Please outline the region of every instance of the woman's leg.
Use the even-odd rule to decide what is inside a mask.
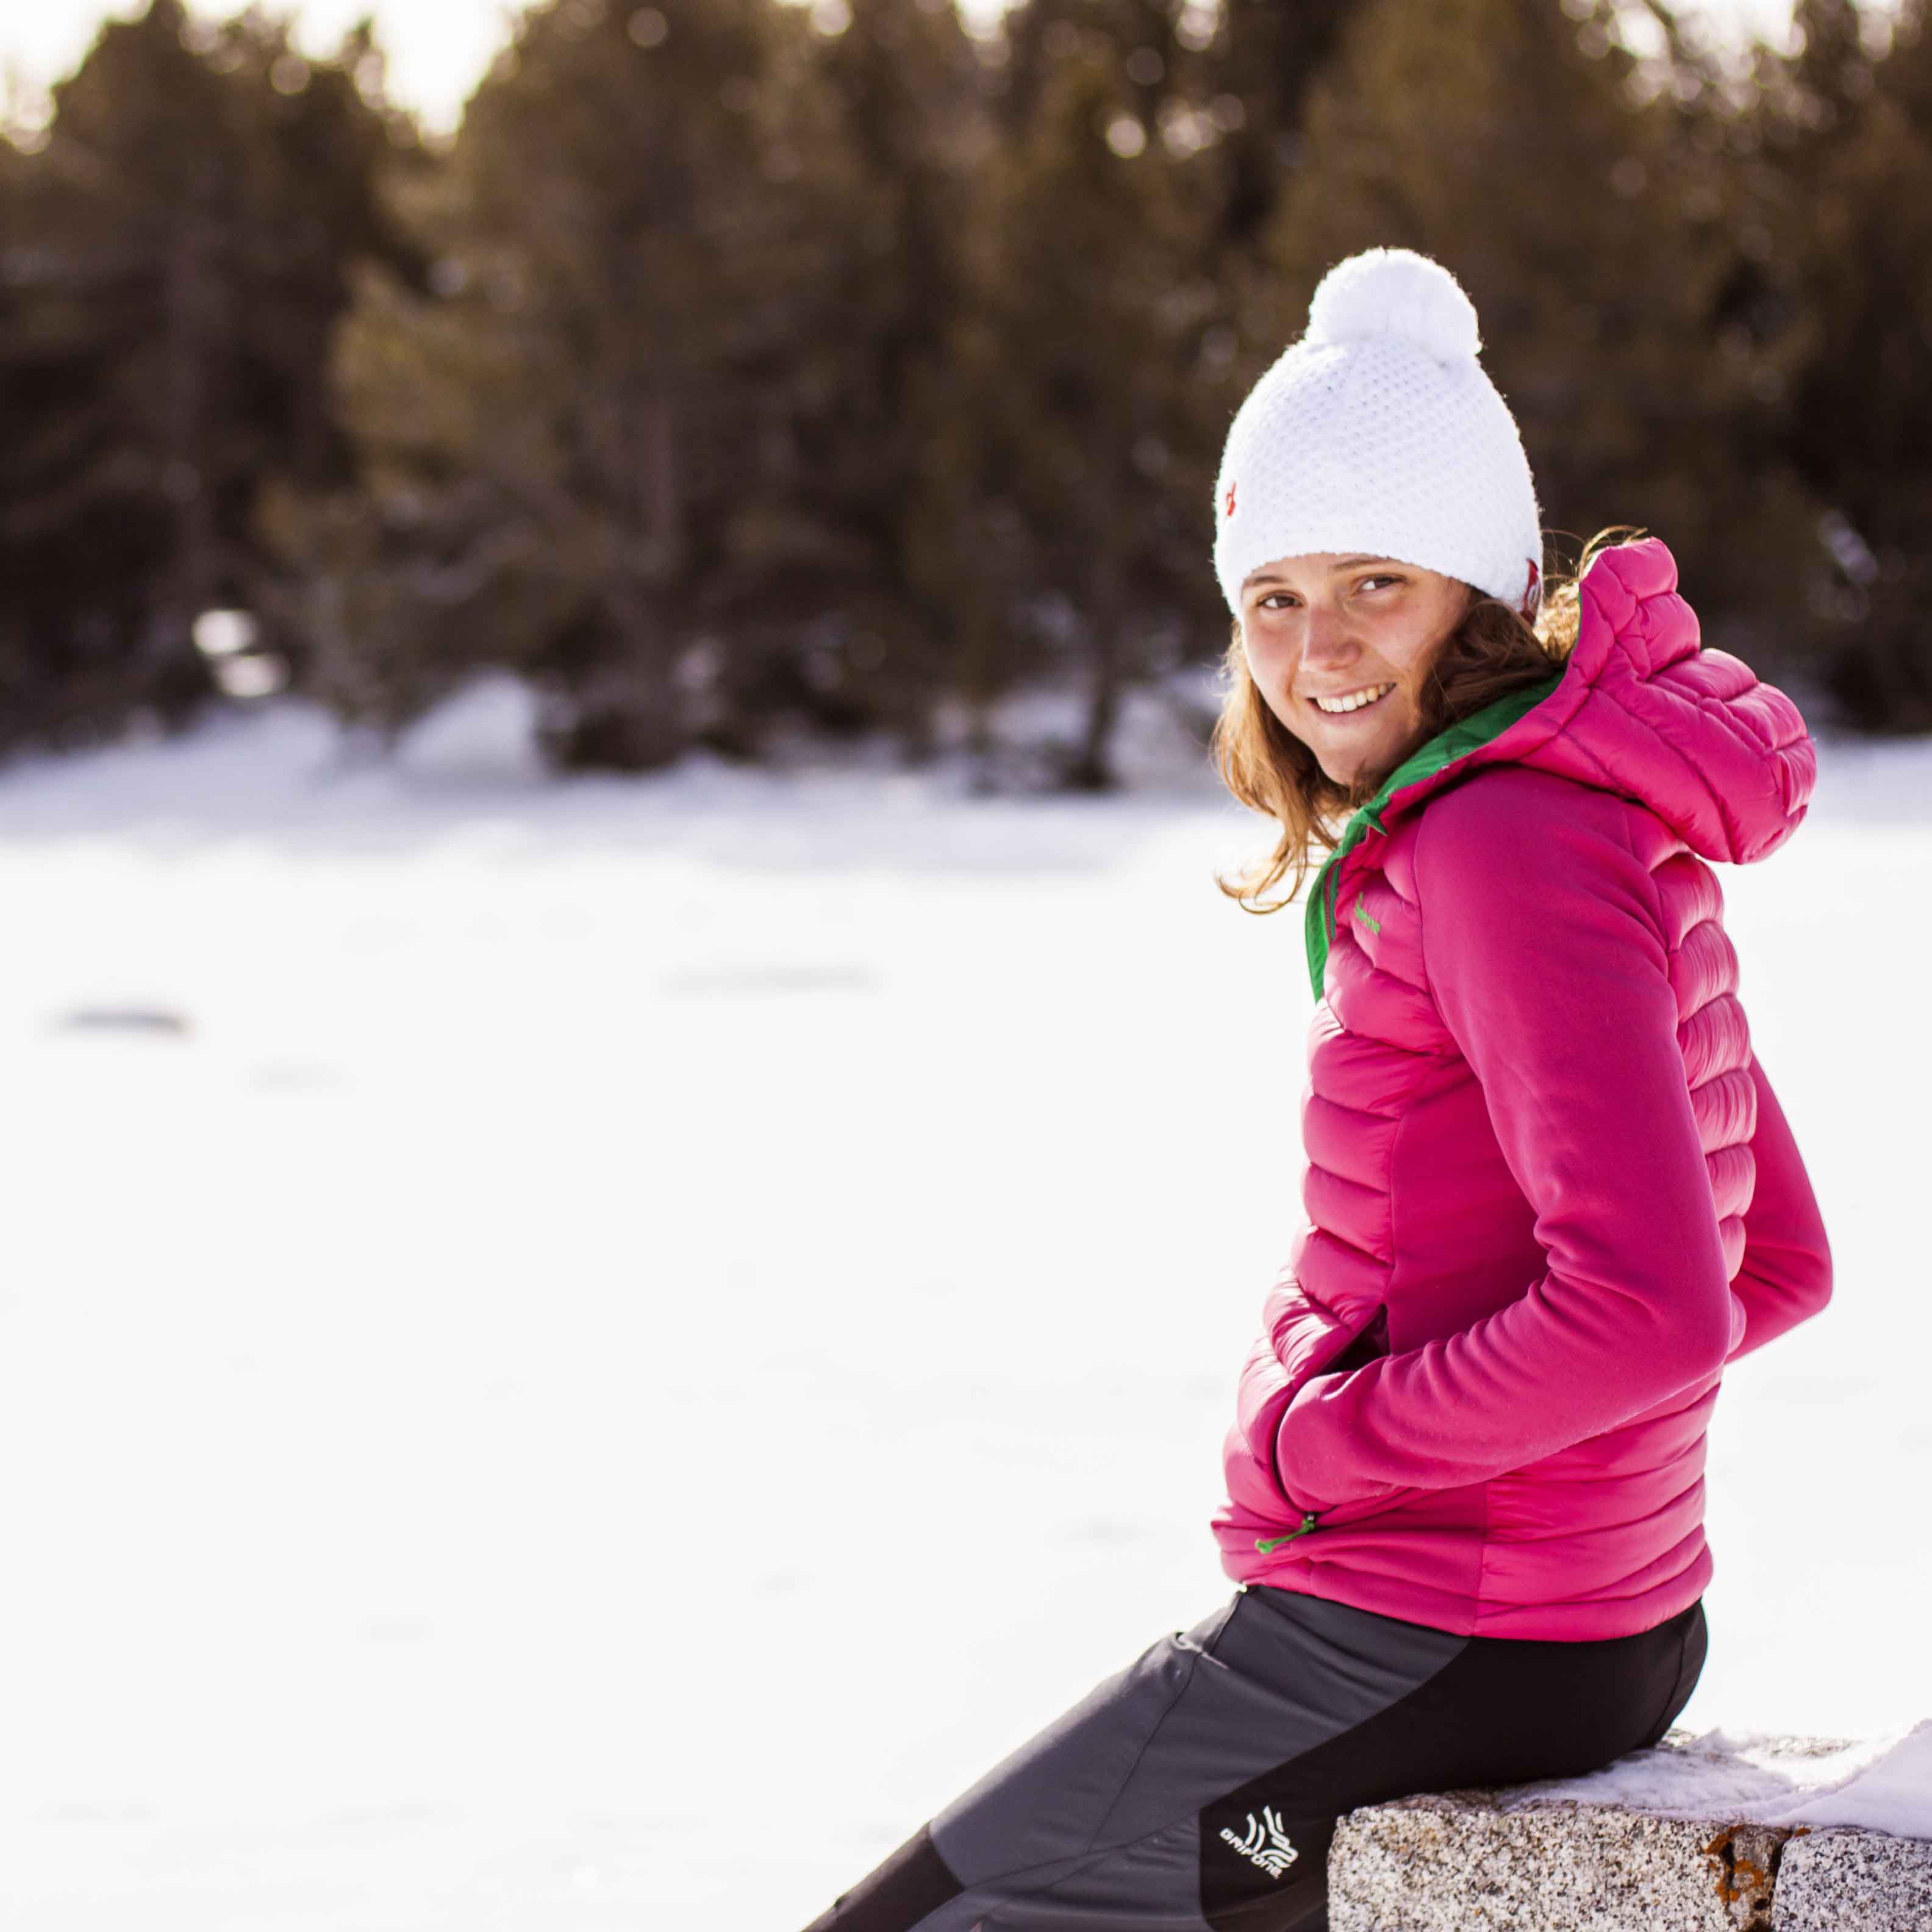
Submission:
[[[1462,1637],[1277,1588],[1248,1587],[1189,1630],[1162,1637],[950,1803],[812,1926],[808,1932],[1121,1932],[1125,1927],[1184,1928],[1184,1932],[1314,1932],[1326,1922],[1325,1856],[1339,1816],[1351,1808],[1410,1793],[1579,1774],[1659,1738],[1690,1695],[1704,1657],[1701,1607],[1639,1636],[1587,1644]]]

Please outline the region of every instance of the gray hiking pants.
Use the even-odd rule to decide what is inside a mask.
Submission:
[[[1660,1739],[1690,1698],[1706,1658],[1706,1633],[1701,1602],[1648,1632],[1584,1642],[1461,1636],[1267,1586],[1247,1586],[1190,1630],[1162,1637],[946,1805],[809,1928],[808,1932],[1124,1932],[1142,1928],[1201,1932],[1318,1932],[1327,1924],[1326,1856],[1339,1816],[1357,1807],[1414,1793],[1580,1775]]]

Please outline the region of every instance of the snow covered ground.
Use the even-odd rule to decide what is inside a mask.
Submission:
[[[1150,751],[1141,790],[1118,800],[970,800],[950,774],[741,774],[700,762],[656,780],[540,782],[503,741],[515,707],[500,691],[424,734],[395,770],[347,765],[316,714],[284,700],[175,742],[20,765],[0,775],[0,1130],[7,1142],[0,1328],[0,1920],[44,1932],[796,1928],[960,1788],[1160,1634],[1191,1624],[1227,1594],[1208,1530],[1235,1373],[1293,1228],[1306,990],[1298,910],[1256,920],[1220,897],[1210,874],[1253,848],[1258,828],[1206,778]],[[1932,1715],[1924,1100],[1932,1087],[1932,746],[1828,747],[1811,821],[1769,862],[1721,873],[1756,1039],[1810,1162],[1834,1240],[1838,1299],[1826,1316],[1732,1372],[1711,1440],[1712,1659],[1685,1725],[1876,1738]]]

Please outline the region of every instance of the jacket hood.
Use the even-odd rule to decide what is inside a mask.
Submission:
[[[1433,794],[1491,764],[1517,763],[1557,773],[1648,806],[1700,856],[1714,862],[1753,862],[1778,850],[1803,821],[1816,783],[1815,748],[1796,705],[1732,654],[1702,647],[1696,614],[1678,592],[1676,563],[1664,542],[1652,538],[1599,552],[1580,580],[1579,637],[1562,670],[1466,718],[1414,751],[1352,818],[1318,876],[1308,907],[1306,932],[1312,982],[1319,999],[1333,918],[1333,886],[1342,859],[1372,830],[1386,834],[1397,817],[1420,808]]]

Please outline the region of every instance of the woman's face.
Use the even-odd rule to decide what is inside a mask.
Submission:
[[[1346,786],[1362,771],[1390,770],[1415,746],[1422,727],[1418,694],[1433,655],[1462,615],[1470,593],[1460,580],[1418,566],[1384,558],[1325,553],[1279,559],[1251,572],[1240,592],[1240,631],[1250,674],[1270,711],[1312,751],[1328,777]],[[1351,700],[1354,707],[1339,712],[1324,709],[1324,701]]]

